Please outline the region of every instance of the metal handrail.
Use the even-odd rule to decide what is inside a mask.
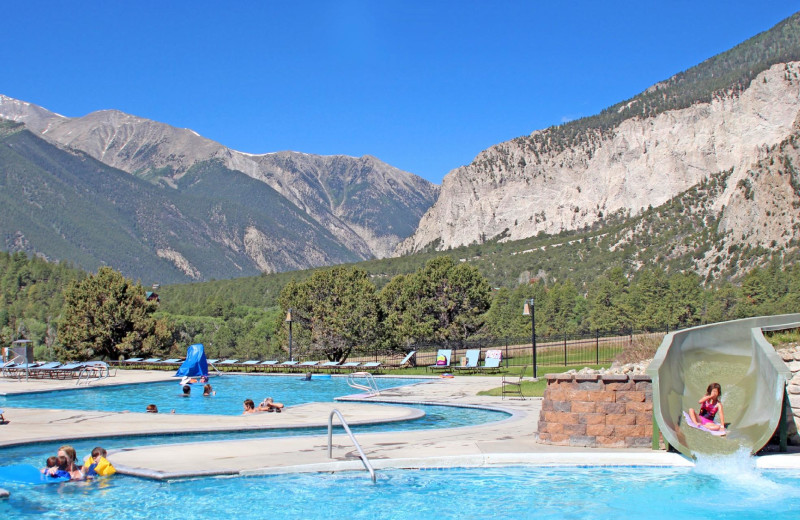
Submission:
[[[350,387],[366,391],[372,396],[381,394],[376,382],[372,374],[368,372],[356,372],[348,374],[346,382]],[[367,384],[362,384],[355,381],[356,376],[366,378]]]
[[[89,363],[81,367],[78,374],[76,385],[80,385],[84,378],[87,385],[94,381],[111,377],[109,364],[104,362],[98,361]]]
[[[367,457],[353,434],[343,416],[338,409],[333,409],[329,415],[328,426],[328,457],[332,459],[332,434],[333,418],[334,414],[338,416],[344,429],[349,436],[357,450],[363,463],[365,468],[369,473],[373,483],[377,482],[375,472]]]

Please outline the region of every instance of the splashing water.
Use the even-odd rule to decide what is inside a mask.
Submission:
[[[762,471],[757,468],[756,459],[746,447],[740,447],[735,453],[724,455],[710,455],[698,454],[693,472],[699,479],[717,480],[719,488],[737,497],[737,501],[746,502],[756,507],[761,503],[774,501],[776,497],[791,497],[800,498],[800,490],[795,487],[767,478]]]

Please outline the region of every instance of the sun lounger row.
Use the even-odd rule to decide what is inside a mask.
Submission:
[[[7,362],[2,365],[0,374],[4,377],[12,377],[19,378],[23,377],[34,378],[65,379],[75,378],[82,376],[89,378],[104,377],[108,377],[111,375],[107,364],[101,361],[91,361],[87,362],[62,363],[56,362],[34,363],[21,363]]]
[[[440,349],[437,353],[436,363],[425,367],[429,370],[434,371],[438,370],[445,371],[480,372],[499,372],[502,358],[502,350],[487,350],[483,366],[479,364],[481,349],[475,349],[467,350],[465,354],[465,363],[462,365],[451,366],[452,349]]]
[[[207,359],[208,364],[212,367],[223,370],[227,367],[256,371],[260,370],[271,371],[285,370],[286,371],[321,370],[337,371],[342,369],[349,370],[381,370],[382,362],[348,362],[342,363],[334,361],[301,361],[292,360],[281,362],[277,360],[254,360],[240,361],[236,359]],[[130,358],[119,363],[126,366],[145,368],[153,368],[166,365],[179,365],[184,360],[178,359],[172,359],[162,360],[158,358]]]

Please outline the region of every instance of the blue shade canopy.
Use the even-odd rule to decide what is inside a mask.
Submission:
[[[208,365],[203,344],[193,344],[188,347],[187,356],[185,361],[181,364],[174,377],[183,377],[187,376],[191,377],[208,376]]]

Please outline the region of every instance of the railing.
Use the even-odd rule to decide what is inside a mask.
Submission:
[[[372,482],[376,483],[376,477],[375,472],[367,457],[350,429],[341,412],[337,409],[333,409],[329,415],[328,426],[328,457],[332,459],[332,434],[333,418],[334,414],[338,416],[342,426],[349,436],[358,452],[364,466],[370,475]]]
[[[373,375],[367,372],[354,372],[347,375],[347,384],[351,387],[368,392],[370,396],[380,395],[380,391]],[[357,383],[355,377],[363,377],[367,384]]]
[[[85,364],[80,368],[76,382],[76,385],[80,385],[82,382],[86,384],[106,378],[111,377],[109,364],[101,361],[97,361]]]

